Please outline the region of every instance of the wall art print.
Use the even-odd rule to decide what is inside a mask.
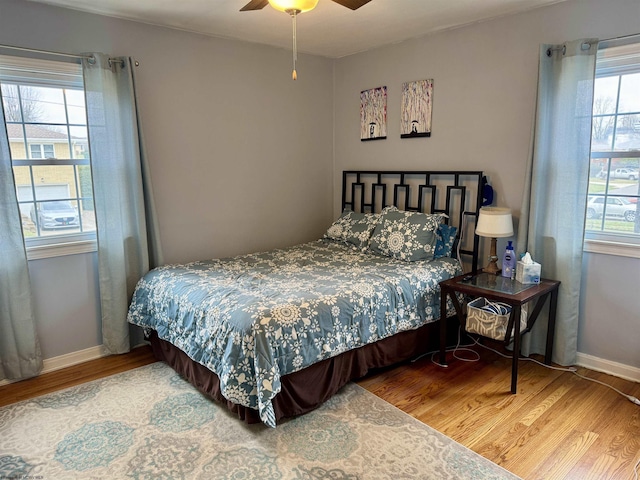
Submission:
[[[387,86],[379,87],[362,91],[360,95],[361,107],[360,105],[361,128],[361,141],[386,139],[387,133]]]
[[[432,106],[433,94],[433,79],[416,81],[404,83],[402,89],[401,122],[401,138],[426,137],[431,137],[431,131]]]

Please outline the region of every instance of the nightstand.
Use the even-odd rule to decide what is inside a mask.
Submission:
[[[510,333],[513,329],[512,371],[511,393],[516,393],[517,385],[518,363],[521,344],[521,336],[531,330],[545,302],[549,297],[549,318],[544,363],[548,365],[551,361],[556,318],[557,298],[560,281],[541,279],[539,284],[525,285],[511,279],[483,272],[478,272],[474,274],[464,274],[439,283],[441,290],[441,312],[446,312],[446,305],[447,295],[451,299],[461,326],[465,326],[466,316],[456,294],[460,293],[467,297],[484,297],[492,301],[497,301],[505,303],[511,306],[511,312],[509,318],[506,337],[503,343],[507,345],[512,342]],[[440,363],[446,366],[446,322],[440,320]],[[533,311],[528,315],[526,328],[520,332],[520,321],[522,305],[535,300]]]

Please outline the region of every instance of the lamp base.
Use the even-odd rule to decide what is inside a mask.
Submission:
[[[497,238],[493,237],[491,240],[489,260],[489,264],[482,270],[485,272],[496,275],[501,271],[498,267],[497,262],[498,258],[496,250],[497,250]]]
[[[501,271],[497,264],[497,257],[491,259],[487,266],[483,268],[483,272],[489,273],[491,274],[498,275]]]

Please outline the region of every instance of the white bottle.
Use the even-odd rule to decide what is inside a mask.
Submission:
[[[503,256],[502,269],[502,277],[513,278],[515,277],[515,271],[516,261],[514,249],[512,243],[512,241],[508,241],[508,244],[506,248]]]

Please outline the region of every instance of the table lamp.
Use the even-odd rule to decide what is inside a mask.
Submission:
[[[480,209],[475,231],[477,235],[491,238],[491,243],[489,261],[488,265],[482,271],[496,275],[500,270],[497,265],[498,257],[496,251],[497,237],[509,237],[513,236],[513,226],[511,210],[507,208],[493,207],[482,207]]]

